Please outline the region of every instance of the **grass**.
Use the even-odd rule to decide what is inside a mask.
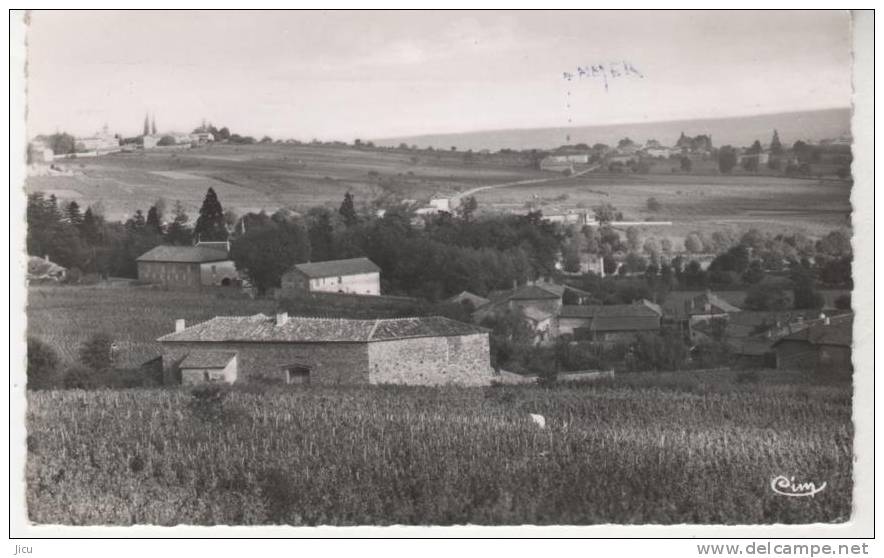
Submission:
[[[291,525],[424,524],[742,524],[844,522],[850,519],[852,435],[850,385],[817,383],[803,375],[762,372],[748,382],[729,371],[685,374],[625,375],[598,385],[541,387],[530,386],[453,389],[391,387],[280,389],[237,388],[221,397],[178,390],[30,392],[28,396],[27,502],[30,519],[36,523],[87,524],[287,524]],[[779,474],[828,485],[813,498],[787,498],[771,492],[770,480]],[[540,429],[530,421],[529,412],[545,415],[548,428]]]

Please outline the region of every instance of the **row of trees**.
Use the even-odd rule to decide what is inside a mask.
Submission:
[[[113,222],[105,220],[102,205],[96,204],[83,211],[75,200],[61,206],[54,195],[46,197],[41,192],[28,195],[27,214],[28,229],[26,241],[28,254],[49,257],[52,261],[69,269],[74,279],[81,273],[96,274],[102,276],[137,277],[135,259],[158,244],[191,245],[196,240],[227,240],[227,226],[236,217],[229,213],[225,214],[214,190],[209,188],[195,224],[191,226],[189,217],[180,202],[176,202],[167,221],[165,200],[160,199],[148,209],[146,214],[140,209],[124,222]]]

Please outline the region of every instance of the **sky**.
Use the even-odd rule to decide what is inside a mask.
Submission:
[[[596,125],[746,115],[851,106],[850,16],[846,11],[760,12],[435,11],[186,12],[32,11],[28,33],[28,135],[66,131],[79,136],[92,134],[106,124],[112,132],[128,136],[139,135],[146,112],[154,115],[160,132],[189,132],[204,119],[242,135],[279,138],[343,140],[498,129]],[[563,73],[592,65],[621,68],[624,61],[641,74],[601,77],[565,79]]]

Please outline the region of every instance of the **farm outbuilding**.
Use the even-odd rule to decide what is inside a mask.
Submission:
[[[227,251],[215,247],[199,246],[172,246],[162,245],[154,248],[137,258],[138,280],[155,283],[172,287],[197,289],[208,286],[228,286],[236,284],[239,279],[234,263],[229,257]]]
[[[163,366],[166,382],[185,382],[185,378],[205,381],[207,370],[209,382],[224,373],[224,382],[232,376],[238,381],[260,380],[291,383],[349,384],[488,385],[493,375],[490,361],[488,329],[441,317],[430,317],[362,320],[296,317],[282,313],[272,317],[261,314],[242,317],[219,317],[187,327],[179,320],[175,331],[158,339],[163,348]]]
[[[348,259],[298,264],[282,276],[281,282],[282,292],[288,294],[319,292],[324,292],[369,295],[380,295],[380,268],[367,258],[354,258]]]
[[[645,299],[637,303],[617,305],[563,305],[559,315],[558,334],[570,334],[577,338],[607,342],[630,342],[635,340],[639,334],[659,332],[661,328],[663,310],[657,305]]]
[[[825,373],[846,374],[852,372],[852,342],[853,314],[826,318],[813,325],[779,339],[773,345],[776,356],[777,369],[792,369]]]

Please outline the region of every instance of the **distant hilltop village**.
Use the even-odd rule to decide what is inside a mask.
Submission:
[[[672,173],[689,172],[704,167],[706,171],[729,173],[735,168],[751,173],[762,171],[781,171],[788,175],[809,175],[809,163],[820,163],[838,166],[839,175],[849,176],[849,167],[851,160],[851,139],[849,135],[822,141],[815,145],[799,140],[789,147],[781,142],[778,131],[774,129],[769,143],[763,145],[758,139],[746,148],[727,145],[716,148],[709,133],[691,137],[682,132],[673,146],[664,145],[655,139],[649,139],[643,146],[627,137],[622,139],[614,146],[598,143],[591,146],[586,144],[564,145],[550,151],[537,163],[540,170],[558,172],[568,175],[593,171],[646,174],[655,166],[658,172],[667,165]]]
[[[137,150],[158,149],[170,150],[187,149],[218,141],[237,143],[255,143],[254,138],[239,136],[230,132],[226,127],[218,128],[205,121],[190,133],[174,132],[158,132],[155,115],[148,115],[144,118],[142,135],[126,137],[118,133],[112,133],[106,124],[99,132],[89,136],[79,137],[63,132],[35,137],[28,145],[28,163],[47,163],[59,158],[91,157],[120,152],[133,152]]]

